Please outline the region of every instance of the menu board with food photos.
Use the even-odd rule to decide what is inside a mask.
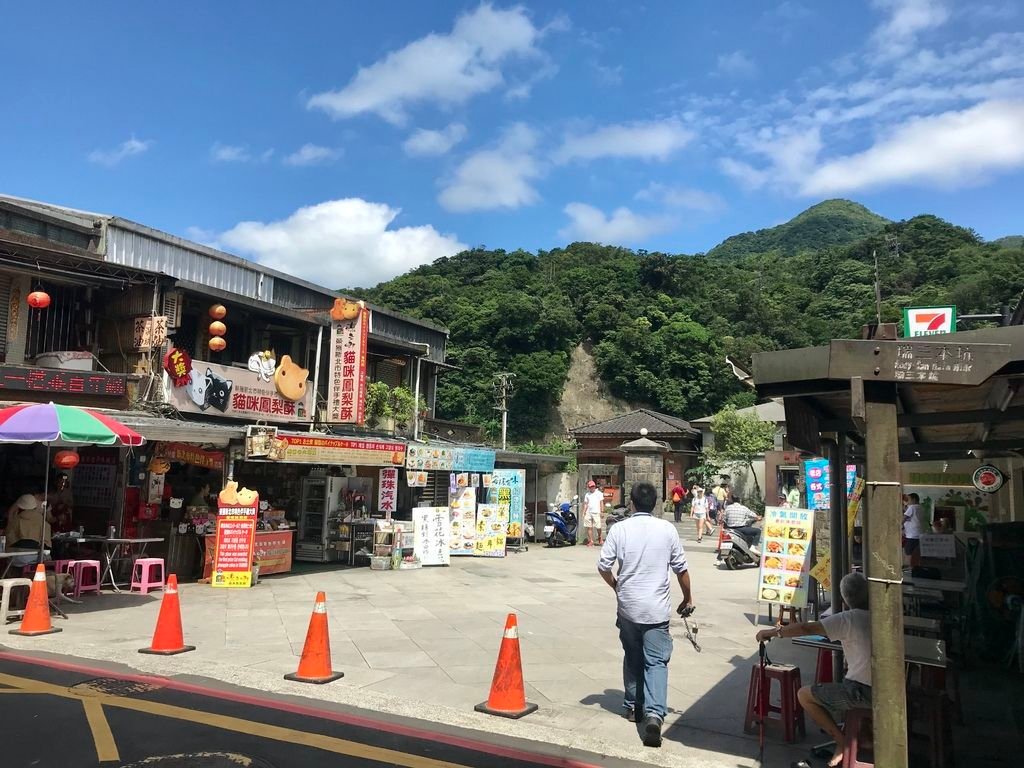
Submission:
[[[806,509],[767,507],[765,511],[761,545],[762,553],[758,581],[757,601],[775,603],[787,606],[802,607],[808,603],[808,574],[809,554],[814,525],[814,512]]]
[[[509,519],[508,514],[508,506],[497,504],[480,504],[477,509],[475,546],[473,554],[480,557],[504,557],[506,553],[506,538]]]
[[[449,543],[451,556],[472,556],[474,553],[476,538],[476,489],[472,487],[455,488],[449,495],[450,521],[450,529],[451,533]]]

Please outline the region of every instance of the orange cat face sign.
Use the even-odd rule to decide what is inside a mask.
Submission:
[[[363,302],[353,302],[343,298],[336,298],[330,313],[331,318],[336,321],[354,320],[358,317],[364,305]]]
[[[294,402],[302,400],[306,393],[308,370],[300,367],[292,361],[289,355],[283,355],[274,375],[274,380],[277,391],[284,399]]]

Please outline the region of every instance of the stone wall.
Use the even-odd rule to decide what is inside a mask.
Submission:
[[[624,493],[628,500],[633,484],[640,482],[650,482],[658,492],[658,500],[653,514],[657,517],[663,516],[664,508],[664,460],[662,454],[627,453],[625,457],[625,470]]]

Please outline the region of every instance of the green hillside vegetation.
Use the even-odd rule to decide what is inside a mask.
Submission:
[[[816,250],[824,247],[849,244],[883,230],[889,221],[857,203],[848,200],[837,199],[825,201],[809,208],[790,221],[774,227],[733,236],[709,251],[707,255],[719,258],[740,258],[755,253],[766,253],[776,251],[784,255],[791,255],[807,250]]]
[[[1024,236],[1020,235],[1016,235],[1012,236],[1006,236],[993,241],[994,244],[1002,248],[1013,249],[1019,249],[1024,247]]]
[[[493,435],[498,431],[491,384],[496,371],[516,372],[516,391],[510,407],[510,435],[516,442],[543,437],[564,385],[572,349],[583,340],[592,345],[600,375],[614,394],[630,402],[690,419],[712,414],[727,404],[749,405],[752,397],[731,375],[724,356],[747,363],[755,351],[817,345],[837,337],[858,337],[861,326],[875,318],[872,251],[880,253],[884,321],[900,322],[902,307],[954,303],[962,314],[997,310],[1003,303],[1015,304],[1024,287],[1024,252],[982,242],[974,232],[927,215],[876,227],[879,217],[852,203],[832,201],[800,215],[763,251],[741,249],[732,237],[729,250],[691,256],[644,252],[583,242],[540,253],[476,249],[422,267],[359,294],[385,306],[442,323],[451,330],[449,361],[460,368],[439,378],[438,416],[481,424]],[[822,228],[823,219],[845,234],[871,228],[872,232],[835,246],[836,233]],[[885,241],[888,235],[897,235],[901,250],[896,258]],[[746,243],[765,247],[757,234]]]

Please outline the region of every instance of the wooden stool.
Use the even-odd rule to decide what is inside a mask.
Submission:
[[[804,712],[797,698],[797,692],[801,686],[800,669],[794,665],[769,664],[766,668],[766,676],[768,705],[765,717],[765,726],[770,722],[777,722],[783,724],[785,741],[796,742],[798,733],[801,738],[806,735]],[[751,733],[756,729],[757,719],[757,704],[760,694],[760,666],[753,665],[748,692],[747,708],[744,727],[746,732]],[[772,680],[778,681],[780,689],[780,703],[778,707],[770,703]],[[773,713],[779,717],[772,717]]]
[[[842,768],[873,768],[874,763],[859,760],[859,744],[862,734],[862,728],[865,723],[871,723],[872,709],[852,709],[846,712],[843,731],[846,742],[843,755]]]

